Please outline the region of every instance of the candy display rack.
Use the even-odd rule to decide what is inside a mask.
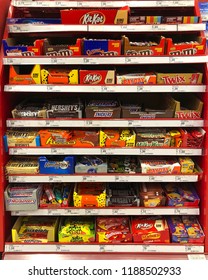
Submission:
[[[57,56],[4,56],[2,49],[1,90],[0,94],[1,148],[0,159],[2,167],[0,171],[1,182],[0,187],[0,235],[4,237],[0,241],[0,249],[5,259],[14,259],[35,258],[36,254],[42,254],[46,253],[53,257],[73,259],[79,258],[80,254],[86,259],[95,256],[99,258],[121,258],[121,253],[127,258],[148,258],[160,259],[164,253],[166,259],[187,259],[188,254],[208,254],[208,198],[207,178],[208,174],[207,161],[207,135],[202,149],[178,148],[122,148],[114,148],[98,147],[94,148],[42,147],[11,147],[6,153],[3,145],[2,138],[8,128],[37,127],[53,128],[76,127],[95,128],[110,127],[115,128],[127,127],[131,128],[140,127],[167,127],[171,128],[184,127],[202,127],[207,133],[208,109],[207,66],[208,58],[206,54],[186,56],[123,56],[125,55],[107,57],[103,56],[94,57],[80,56],[65,57]],[[180,244],[176,243],[160,244],[112,244],[108,243],[80,244],[54,242],[45,244],[25,243],[15,243],[10,241],[11,228],[18,216],[100,216],[109,215],[114,216],[141,215],[162,215],[196,215],[205,233],[205,242],[201,244]],[[114,182],[118,183],[129,182],[174,182],[178,183],[187,182],[193,182],[200,197],[200,207],[163,207],[153,208],[137,207],[125,208],[121,207],[107,208],[79,208],[69,207],[65,209],[40,209],[33,211],[18,211],[6,212],[4,206],[4,191],[9,183],[49,183],[76,182]],[[202,118],[194,119],[189,118],[183,119],[172,118],[158,119],[84,119],[12,119],[10,113],[17,103],[29,96],[35,96],[50,95],[54,97],[71,94],[83,96],[91,93],[99,97],[103,95],[114,96],[133,94],[138,95],[166,93],[183,95],[185,99],[187,93],[196,94],[204,103]],[[198,172],[193,174],[167,175],[127,174],[83,175],[28,175],[22,174],[5,176],[3,168],[11,156],[53,155],[55,157],[61,155],[102,155],[107,156],[128,154],[142,156],[193,156],[199,166]],[[203,83],[196,85],[182,85],[178,84],[164,85],[159,84],[151,85],[73,85],[39,84],[30,85],[12,84],[8,83],[9,67],[15,65],[22,67],[37,64],[53,66],[57,65],[77,67],[82,66],[96,68],[96,66],[109,65],[122,67],[146,65],[150,68],[157,64],[163,67],[167,65],[173,68],[177,65],[187,64],[191,68],[198,64],[203,70]],[[206,26],[201,22],[193,24],[129,25],[99,25],[48,24],[44,25],[38,24],[20,24],[12,23],[6,25],[4,40],[11,36],[36,36],[44,37],[69,33],[82,34],[87,37],[99,34],[118,34],[119,38],[123,35],[127,36],[131,35],[149,33],[161,34],[165,36],[166,32],[176,34],[193,33],[197,32],[202,36]],[[47,1],[13,0],[8,16],[11,20],[15,9],[20,8],[32,9],[53,8],[58,7],[59,9],[72,8],[119,8],[128,4],[130,8],[157,8],[192,9],[196,15],[199,15],[198,1],[189,0],[185,1],[116,1]]]

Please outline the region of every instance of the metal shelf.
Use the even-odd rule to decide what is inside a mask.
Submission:
[[[172,1],[139,1],[141,2],[131,0],[127,1],[116,1],[118,0],[110,1],[65,1],[61,0],[51,1],[42,1],[20,0],[12,0],[12,5],[16,7],[39,7],[72,8],[100,8],[115,7],[120,8],[118,7],[128,6],[132,8],[135,7],[142,7],[140,8],[147,7],[193,7],[194,5],[194,0],[190,0],[182,1],[184,0]]]
[[[163,148],[165,147],[157,148],[141,148],[139,147],[131,148],[80,148],[56,147],[52,148],[36,147],[32,148],[18,147],[9,148],[9,154],[12,155],[70,155],[126,155],[160,155],[167,156],[165,155],[176,156],[197,156],[202,155],[202,149],[179,148]]]
[[[48,175],[30,175],[26,174],[22,175],[8,175],[8,179],[10,183],[59,183],[66,182],[64,183],[73,182],[195,182],[199,181],[201,173],[197,173],[189,175],[156,175],[134,174],[116,174],[118,175],[112,174],[105,174],[87,175],[89,174],[79,175],[74,174],[72,175],[52,175],[54,174]]]
[[[149,208],[139,207],[120,208],[116,207],[112,208],[108,207],[104,208],[74,208],[76,207],[57,209],[54,208],[50,209],[39,209],[35,211],[12,211],[11,214],[13,216],[80,216],[113,215],[113,216],[118,215],[123,215],[121,216],[129,215],[133,216],[134,215],[143,215],[141,216],[150,215],[199,215],[200,211],[198,207],[168,207],[164,206],[164,207]]]
[[[198,245],[194,244],[194,245],[189,244],[185,245],[167,244],[166,245],[162,244],[161,245],[155,244],[138,244],[134,243],[118,244],[84,244],[86,243],[80,244],[63,244],[59,243],[51,244],[22,244],[8,243],[8,241],[5,245],[5,252],[19,253],[21,252],[40,253],[44,252],[45,253],[62,253],[60,252],[67,253],[97,253],[101,252],[122,253],[204,253],[204,245]]]
[[[65,65],[100,65],[98,64],[107,65],[120,65],[143,64],[170,64],[193,63],[208,63],[208,56],[203,55],[201,56],[143,56],[139,57],[133,56],[126,56],[128,57],[123,56],[107,57],[96,56],[90,57],[86,56],[60,57],[38,56],[28,57],[19,57],[21,56],[13,57],[3,57],[3,65],[33,65],[37,64],[46,65],[58,65],[56,64]]]
[[[166,92],[206,92],[206,85],[64,85],[42,84],[40,85],[36,84],[34,85],[4,85],[4,92],[66,92],[75,93],[73,92],[80,93],[78,92],[84,93],[88,93],[86,92],[92,93],[96,92],[111,93],[130,93],[137,92],[144,93],[149,92],[147,93],[161,92],[159,93]]]
[[[160,127],[202,127],[204,124],[204,120],[200,119],[197,120],[193,119],[178,119],[173,119],[117,119],[61,119],[8,119],[6,123],[8,127],[85,127],[89,128],[98,127],[117,127],[115,128],[122,127]]]

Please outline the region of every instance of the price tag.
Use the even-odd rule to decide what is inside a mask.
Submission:
[[[54,87],[52,85],[48,85],[50,86],[47,86],[47,91],[50,92],[54,90]]]
[[[57,148],[51,148],[51,154],[53,155],[57,155],[58,154],[59,155],[63,153],[60,153],[60,149],[57,150]]]
[[[185,252],[194,252],[194,247],[189,245],[185,245]]]
[[[58,183],[59,183],[63,182],[61,177],[57,176],[49,176],[48,179],[49,182]]]
[[[183,59],[179,57],[169,57],[169,63],[183,63]]]
[[[137,86],[137,92],[144,92],[144,87],[142,86]]]
[[[126,215],[125,211],[122,209],[112,209],[112,215]]]
[[[46,120],[45,122],[45,126],[50,127],[59,127],[60,125],[61,124],[57,121],[50,120]]]
[[[150,250],[150,245],[142,245],[142,252],[149,252]]]
[[[115,3],[111,1],[107,1],[103,2],[103,0],[101,3],[101,7],[112,7],[116,6],[114,5]],[[127,4],[126,3],[126,5],[127,5]]]
[[[206,260],[206,256],[202,254],[195,254],[191,255],[193,254],[188,254],[188,260]]]
[[[19,28],[21,27],[16,25],[12,25],[10,26],[9,24],[9,31],[12,32],[18,32],[22,29]]]
[[[83,7],[83,4],[85,3],[81,2],[77,2],[77,7]]]
[[[140,155],[154,155],[154,150],[152,149],[140,149]]]
[[[142,122],[139,120],[129,120],[128,123],[128,127],[141,127],[142,126]]]
[[[96,182],[95,177],[91,176],[83,176],[82,178],[82,182]]]
[[[51,64],[57,64],[58,62],[57,58],[51,58]]]
[[[105,252],[105,249],[106,245],[99,245],[99,252]]]
[[[186,155],[192,155],[193,154],[193,150],[189,149],[177,149],[176,152],[177,155],[183,155],[181,156]]]
[[[162,180],[160,178],[162,177],[153,176],[149,176],[149,182],[159,182]]]
[[[85,215],[99,215],[100,211],[99,209],[85,209]]]
[[[132,58],[129,57],[125,57],[125,62],[126,64],[130,63],[131,65],[132,61]]]
[[[95,58],[83,58],[83,63],[86,64],[95,64],[99,62],[96,62]]]
[[[115,149],[107,148],[101,148],[101,155],[114,155],[115,153]]]
[[[183,127],[191,125],[189,124],[191,123],[187,120],[181,120],[181,126]]]
[[[57,216],[61,214],[61,211],[58,209],[48,209],[48,215],[52,215]]]
[[[180,90],[179,91],[179,86],[172,86],[172,92],[179,92]]]
[[[141,209],[141,215],[154,215],[155,214],[153,209]]]
[[[184,179],[180,176],[175,176],[175,182],[183,182],[183,180],[181,179]]]
[[[129,177],[127,176],[115,176],[115,182],[129,182]]]
[[[83,213],[84,209],[65,209],[64,212],[65,215],[84,215],[84,211]]]
[[[113,86],[101,86],[101,92],[115,92],[116,90],[117,89]]]
[[[12,183],[16,183],[21,182],[19,183],[25,182],[25,177],[21,176],[9,176],[9,182]]]
[[[9,64],[14,64],[14,60],[11,58],[6,58],[6,63]]]

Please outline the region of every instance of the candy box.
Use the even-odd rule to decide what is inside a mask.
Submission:
[[[171,237],[171,241],[175,243],[188,243],[189,241],[189,237],[187,231],[183,222],[180,216],[168,216],[167,219],[170,232]]]
[[[6,211],[34,211],[38,209],[39,205],[40,198],[42,193],[42,189],[43,185],[41,184],[9,184],[4,192],[4,196],[5,202]]]
[[[139,160],[141,167],[141,173],[146,174],[158,175],[161,174],[181,174],[181,167],[177,159],[173,158],[165,159],[167,158],[161,159],[153,159],[150,158],[146,159],[139,159]]]
[[[130,229],[130,222],[128,217],[110,217],[106,216],[108,217],[97,217],[96,222],[96,231],[97,229],[96,236],[96,240],[97,242],[116,243],[131,242],[132,240],[132,235]]]
[[[166,129],[162,128],[137,128],[135,129],[136,135],[136,142],[135,146],[142,147],[170,147],[171,138],[169,133],[168,133]]]
[[[69,207],[71,200],[72,200],[73,184],[65,183],[59,184],[61,183],[55,184],[48,184],[48,183],[43,185],[43,192],[40,199],[40,208],[52,208]]]
[[[76,39],[76,41],[74,44],[70,42],[68,42],[60,44],[59,41],[60,40],[55,39],[55,41],[51,38],[49,39],[44,39],[43,44],[43,54],[47,56],[67,56],[65,57],[72,56],[80,56],[82,53],[82,39]]]
[[[60,24],[61,22],[61,20],[57,18],[35,18],[30,17],[26,18],[8,18],[7,21],[8,26],[10,24],[31,24],[35,25],[35,24],[39,25],[44,24]]]
[[[161,22],[162,17],[160,16],[129,16],[129,23],[132,24],[150,24],[154,25],[156,24],[160,24]]]
[[[189,183],[188,184],[184,183],[177,184],[173,183],[167,183],[166,185],[165,183],[164,189],[167,200],[166,204],[169,206],[182,207],[180,206],[187,207],[191,207],[198,206],[200,201],[200,199],[193,185]]]
[[[179,162],[181,166],[181,173],[185,173],[185,174],[189,173],[193,173],[195,164],[194,163],[192,159],[188,157],[179,157]]]
[[[135,130],[129,129],[103,129],[101,130],[100,131],[100,147],[135,147],[135,143],[136,135],[134,131]]]
[[[196,39],[194,40],[180,43],[180,41],[178,42],[171,38],[166,38],[166,47],[167,55],[173,56],[184,55],[188,55],[192,56],[197,55],[201,55],[205,54],[206,48],[206,38],[204,37],[198,37],[193,39]]]
[[[176,103],[175,114],[175,118],[186,119],[200,119],[201,117],[203,106],[203,102],[194,95],[188,94],[187,93],[186,98],[182,98],[182,97],[178,95],[174,95],[174,98]]]
[[[202,84],[202,78],[203,74],[198,72],[194,73],[182,73],[178,72],[176,73],[156,73],[157,77],[157,84],[161,84],[172,85],[176,84],[179,85],[191,85]]]
[[[4,143],[5,149],[8,153],[8,148],[13,147],[35,147],[40,146],[40,140],[38,132],[38,130],[32,129],[19,129],[12,128],[8,129],[5,136],[4,137]]]
[[[182,24],[183,22],[183,16],[162,16],[162,23],[167,24]]]
[[[64,99],[66,98],[62,98],[60,99],[54,99],[48,100],[47,105],[47,118],[82,118],[83,104],[79,98],[70,98]]]
[[[35,99],[33,100],[26,99],[17,105],[12,111],[12,116],[14,119],[17,118],[45,118],[47,117],[46,110],[46,105],[44,102]]]
[[[196,217],[194,216],[182,216],[182,220],[186,229],[186,230],[188,234],[188,239],[189,243],[204,243],[205,235]]]
[[[133,217],[131,223],[131,229],[133,237],[133,241],[136,243],[169,243],[170,241],[168,225],[166,219],[162,217],[158,216],[153,216],[141,217],[137,216],[139,217]]]
[[[139,207],[140,205],[140,200],[138,192],[138,185],[135,183],[127,183],[129,184],[123,183],[118,183],[120,184],[114,183],[109,183],[107,187],[107,191],[106,206],[113,207],[130,207],[134,206],[135,207]]]
[[[41,76],[42,84],[78,84],[78,70],[76,69],[71,70],[65,69],[53,69],[47,68],[49,69],[42,69],[41,72]]]
[[[26,66],[28,67],[22,66],[16,66],[10,65],[9,74],[9,84],[17,84],[24,85],[37,84],[41,84],[41,82],[40,65],[36,65],[31,68],[31,66]]]
[[[181,147],[199,148],[200,148],[203,146],[204,138],[206,132],[201,128],[188,128],[184,129],[180,128],[179,130],[181,135]]]
[[[132,85],[139,84],[143,85],[148,84],[156,84],[156,75],[154,73],[150,72],[151,73],[133,73],[121,75],[118,75],[116,76],[117,84]]]
[[[40,174],[74,174],[75,157],[74,156],[58,157],[50,157],[50,156],[46,158],[45,156],[41,156],[40,158],[39,156],[39,162]]]
[[[92,56],[94,55],[99,56],[116,56],[121,55],[121,40],[100,39],[99,39],[83,39],[83,55]]]
[[[141,200],[141,206],[146,207],[157,207],[164,206],[166,201],[166,199],[164,195],[164,191],[160,183],[142,183],[142,184],[139,189],[139,196]]]
[[[75,147],[86,147],[84,148],[97,147],[99,144],[99,131],[93,130],[77,130],[71,131],[73,130],[53,129],[44,129],[46,130],[41,130],[40,133],[41,146],[46,147],[62,146]]]
[[[74,243],[90,243],[95,241],[95,222],[93,217],[89,217],[83,216],[85,217],[78,216],[80,217],[62,217],[60,221],[58,232],[58,241],[62,243],[69,243],[67,242]]]
[[[20,157],[16,158],[14,157],[9,160],[5,167],[6,174],[10,175],[11,174],[15,175],[16,174],[28,174],[35,175],[39,173],[39,164],[37,158]]]
[[[75,173],[107,173],[107,159],[106,157],[90,156],[79,156],[81,157],[77,157],[75,168]]]
[[[80,84],[87,85],[110,85],[115,84],[115,70],[80,70],[79,72],[79,76]]]
[[[62,24],[73,24],[92,25],[106,25],[111,24],[109,25],[120,24],[127,24],[128,22],[128,18],[129,8],[130,7],[126,6],[118,9],[80,9],[70,9],[62,10],[60,11],[61,15],[61,20]]]
[[[140,41],[141,42],[130,42],[130,40],[128,37],[124,36],[122,36],[123,50],[123,54],[126,56],[155,56],[164,55],[165,51],[165,38],[163,37],[158,37],[150,38],[150,40],[148,43]]]
[[[78,183],[76,184],[74,189],[73,196],[74,207],[105,207],[106,205],[106,184],[104,183],[87,183],[83,182],[85,183]]]
[[[123,173],[134,174],[137,172],[138,166],[137,160],[136,157],[132,156],[122,156],[124,157],[118,156],[111,156],[108,161],[108,173]]]
[[[122,118],[131,118],[136,119],[134,118],[145,119],[167,118],[173,118],[174,116],[176,104],[175,100],[169,95],[166,93],[165,95],[161,94],[159,95],[153,94],[155,95],[140,95],[139,98],[132,98],[130,102],[129,102],[124,99],[123,99],[121,103],[121,107],[122,111],[121,112]]]
[[[102,100],[91,100],[86,103],[85,110],[86,118],[120,118],[121,108],[120,109],[120,104],[118,100],[112,100],[108,99],[104,100],[100,99]]]
[[[27,45],[24,41],[19,43],[18,41],[13,38],[2,39],[2,44],[5,56],[33,56],[37,55],[38,56],[42,55],[42,50],[43,40],[35,40],[33,43],[29,42],[29,45]]]
[[[56,236],[59,219],[60,218],[54,217],[33,217],[35,216],[30,217],[26,216],[28,217],[18,217],[13,227],[12,228],[12,242],[31,243],[40,243],[55,242],[56,240]]]

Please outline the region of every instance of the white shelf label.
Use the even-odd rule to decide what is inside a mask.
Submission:
[[[141,213],[139,214],[144,215],[155,215],[154,209],[141,209]]]
[[[205,255],[201,254],[195,254],[191,255],[193,254],[188,254],[188,260],[206,260],[206,259]]]
[[[188,215],[188,213],[187,209],[180,208],[182,209],[177,208],[175,209],[174,210],[174,215]]]
[[[52,215],[57,216],[61,214],[62,212],[63,211],[59,211],[62,209],[58,210],[60,209],[48,209],[48,215]]]
[[[74,208],[76,209],[65,209],[64,212],[65,215],[84,215],[84,209],[78,209]]]
[[[138,120],[129,120],[128,123],[128,127],[141,127],[142,125],[142,121]]]
[[[169,63],[183,63],[183,57],[176,57],[172,56],[174,57],[169,57]]]
[[[49,176],[48,179],[49,182],[54,183],[61,183],[62,181],[61,177],[57,176]]]
[[[130,65],[133,61],[133,58],[129,57],[125,57],[125,62],[126,64],[130,63]]]
[[[127,176],[115,176],[115,182],[129,182],[129,177]]]
[[[23,182],[21,183],[25,182],[25,177],[23,176],[10,176],[9,179],[10,184],[11,183],[14,183]]]
[[[99,62],[99,60],[96,61],[96,58],[90,58],[86,57],[88,58],[83,58],[83,63],[86,64],[98,64]]]
[[[9,245],[7,251],[8,252],[22,252],[22,246],[20,245]]]
[[[142,245],[142,252],[150,252],[150,247],[151,249],[150,245]]]
[[[101,148],[101,155],[114,155],[116,153],[116,149],[106,148]]]
[[[110,87],[106,86],[101,86],[101,92],[108,92],[106,93],[111,92],[115,92],[116,91],[116,87],[114,86],[108,86]]]
[[[181,156],[185,155],[183,156],[188,155],[193,155],[193,150],[191,149],[177,149],[176,151],[177,155],[183,155]]]
[[[82,177],[82,182],[96,182],[95,177],[92,176],[94,175],[90,176],[91,175],[87,176],[86,175]]]
[[[55,247],[55,251],[58,252],[70,252],[70,247],[65,245],[56,245]]]
[[[126,215],[125,210],[126,209],[112,209],[112,215]]]
[[[99,215],[100,213],[100,209],[85,209],[85,215]]]
[[[154,155],[154,149],[140,149],[140,155]]]
[[[160,176],[149,176],[149,182],[160,182],[164,180],[164,177]]]
[[[99,252],[105,252],[106,250],[106,245],[99,245]]]

